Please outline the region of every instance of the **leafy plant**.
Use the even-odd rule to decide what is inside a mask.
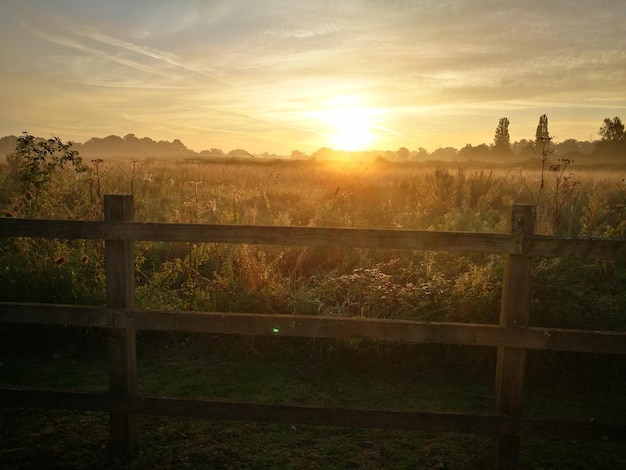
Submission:
[[[49,184],[54,176],[59,170],[68,166],[72,167],[76,173],[86,172],[87,169],[77,151],[71,149],[72,142],[65,143],[58,137],[53,137],[47,140],[38,139],[24,131],[17,139],[15,152],[7,157],[10,169],[19,184],[19,189],[23,192],[34,190],[41,191]]]

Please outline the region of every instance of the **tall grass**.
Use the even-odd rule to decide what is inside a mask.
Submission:
[[[508,213],[512,203],[538,200],[537,232],[579,236],[623,237],[626,226],[626,189],[618,171],[567,168],[542,174],[541,169],[483,168],[466,165],[313,162],[309,161],[113,161],[93,160],[90,171],[80,174],[62,169],[39,198],[11,190],[12,172],[3,172],[0,189],[5,216],[26,217],[100,219],[102,194],[133,192],[137,220],[188,223],[362,227],[425,230],[508,232]],[[315,248],[144,242],[136,244],[137,302],[140,307],[203,310],[322,314],[463,321],[492,322],[498,317],[502,256],[490,255]],[[14,239],[2,243],[0,282],[7,287],[0,295],[3,300],[90,303],[103,303],[102,244],[82,241]],[[589,308],[576,309],[571,299],[580,299],[579,305],[594,305],[609,318],[603,323],[609,328],[623,328],[625,323],[620,307],[626,299],[622,291],[626,276],[623,262],[538,261],[534,274],[541,280],[534,291],[533,308],[538,321],[562,326],[587,324]],[[541,179],[545,178],[544,197],[536,198]]]
[[[21,187],[14,168],[0,166],[0,205],[5,217],[80,219],[101,219],[104,193],[133,193],[137,220],[186,223],[332,226],[455,231],[508,232],[510,205],[537,201],[537,232],[573,236],[626,237],[626,190],[624,169],[562,168],[545,171],[528,165],[518,168],[444,164],[340,163],[301,161],[92,161],[89,171],[78,173],[62,167],[36,192]],[[495,323],[499,316],[503,256],[490,254],[187,243],[137,242],[136,247],[136,303],[139,308],[351,316],[439,321]],[[490,383],[495,360],[493,349],[430,345],[380,345],[373,342],[312,340],[305,345],[296,339],[270,338],[267,342],[247,343],[247,338],[215,338],[143,332],[138,341],[153,354],[140,355],[142,387],[149,392],[168,390],[173,394],[219,395],[225,398],[327,403],[434,407],[438,409],[491,409]],[[265,466],[288,460],[295,467],[323,464],[335,467],[349,455],[355,466],[415,467],[416,454],[427,468],[442,468],[449,464],[477,468],[487,466],[493,452],[488,441],[467,436],[455,438],[430,436],[353,431],[338,444],[335,431],[285,427],[278,434],[274,428],[211,424],[150,420],[138,466],[189,465],[178,457],[198,455],[198,464]],[[0,300],[103,305],[105,301],[103,242],[13,238],[0,242]],[[559,259],[534,260],[530,324],[541,326],[626,331],[626,267],[625,262]],[[541,351],[528,354],[530,414],[602,418],[620,416],[624,361]],[[5,376],[18,383],[24,378],[37,384],[102,388],[105,365],[83,351],[106,346],[100,332],[17,327],[2,329]],[[106,463],[106,425],[92,426],[93,416],[81,417],[78,434],[64,411],[46,414],[47,424],[20,412],[5,412],[9,460],[34,459],[41,463],[39,450],[53,448],[56,462]],[[542,446],[531,440],[521,454],[529,469],[624,461],[612,447],[576,443]],[[467,385],[466,376],[491,368],[478,385]],[[43,339],[41,349],[21,347],[27,339]],[[53,442],[50,446],[33,444],[28,436]],[[222,440],[225,431],[236,438],[226,448]],[[58,434],[70,430],[69,438],[60,448]],[[226,352],[236,349],[234,363]],[[89,437],[76,446],[77,435]],[[286,349],[302,356],[285,355]]]

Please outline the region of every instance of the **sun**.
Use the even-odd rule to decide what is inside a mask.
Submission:
[[[327,134],[329,146],[336,150],[353,151],[367,150],[377,140],[377,136],[373,131],[375,127],[372,121],[376,113],[374,109],[364,106],[357,97],[349,96],[341,96],[328,101],[325,105],[325,109],[317,115],[330,128]]]
[[[331,145],[334,149],[349,151],[354,151],[363,150],[369,147],[376,140],[376,136],[369,130],[369,125],[363,118],[363,111],[358,109],[343,109],[335,112],[330,123],[334,126],[335,130],[330,139]]]

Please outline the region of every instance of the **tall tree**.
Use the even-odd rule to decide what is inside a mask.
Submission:
[[[546,114],[542,114],[539,119],[539,122],[536,129],[535,142],[535,146],[531,148],[536,157],[538,158],[541,163],[541,179],[540,188],[536,199],[533,203],[537,204],[541,196],[545,186],[545,177],[547,168],[556,168],[556,166],[548,167],[548,159],[555,150],[555,146],[552,142],[552,138],[549,134],[548,127],[548,119]]]
[[[624,130],[625,127],[620,118],[617,116],[612,119],[605,118],[603,124],[597,133],[601,136],[601,140],[596,145],[593,152],[611,157],[617,157],[621,158],[626,157],[626,134]]]
[[[621,121],[621,119],[617,116],[612,119],[605,118],[603,124],[597,133],[601,136],[601,141],[616,142],[624,139],[624,125]]]
[[[542,163],[542,188],[543,186],[543,176],[546,165],[546,162],[550,155],[554,152],[555,148],[554,144],[552,142],[552,138],[549,134],[548,125],[548,118],[546,114],[544,114],[539,118],[539,122],[536,129],[535,144],[534,150],[535,154],[540,160]]]
[[[494,142],[494,146],[493,151],[499,154],[512,154],[511,148],[509,130],[509,119],[505,117],[500,119],[497,127],[495,131]]]
[[[536,131],[536,141],[544,141],[550,139],[548,128],[548,118],[546,114],[544,114],[539,118],[539,122]]]

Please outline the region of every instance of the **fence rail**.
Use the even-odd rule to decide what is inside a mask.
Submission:
[[[444,322],[428,322],[371,318],[318,316],[287,314],[264,314],[130,309],[126,310],[75,305],[41,304],[10,302],[0,302],[4,309],[0,316],[0,320],[15,323],[37,323],[42,324],[177,332],[318,338],[350,338],[418,344],[428,343],[494,347],[503,346],[512,346],[523,349],[580,352],[602,354],[623,354],[626,343],[626,332],[579,330],[539,327],[511,328],[499,325]]]
[[[626,241],[613,239],[583,239],[538,236],[534,234],[534,207],[513,205],[510,234],[302,227],[235,226],[133,222],[132,196],[105,196],[105,220],[98,222],[14,219],[0,219],[0,237],[36,237],[105,240],[105,268],[107,283],[107,307],[0,302],[0,322],[56,324],[98,327],[108,329],[109,392],[87,392],[8,387],[0,388],[3,405],[103,411],[110,413],[111,448],[118,453],[134,454],[137,449],[136,414],[157,414],[217,419],[358,427],[373,427],[491,434],[498,437],[496,468],[516,468],[521,436],[529,435],[622,442],[626,442],[626,423],[608,423],[529,417],[522,414],[526,350],[552,350],[607,354],[626,354],[626,332],[595,331],[532,327],[528,325],[532,258],[538,256],[626,260]],[[325,317],[298,315],[138,310],[134,308],[134,261],[133,242],[141,240],[149,241],[264,244],[376,248],[398,250],[427,250],[499,253],[506,255],[501,309],[499,324],[444,323],[341,317]],[[136,392],[135,330],[155,330],[236,334],[336,338],[348,337],[410,343],[436,343],[496,347],[498,351],[495,386],[495,413],[454,413],[426,411],[366,409],[254,403],[141,395]]]
[[[534,235],[458,232],[341,228],[265,226],[155,223],[139,222],[13,219],[2,219],[0,226],[0,237],[36,237],[70,239],[115,240],[211,243],[284,245],[301,246],[327,246],[381,249],[451,251],[515,254],[527,256],[626,260],[626,243],[618,239],[588,238],[571,238]]]
[[[0,397],[5,405],[56,409],[60,408],[82,411],[96,411],[114,413],[132,413],[238,421],[259,422],[305,425],[324,425],[340,427],[352,427],[468,433],[491,435],[521,434],[551,438],[581,439],[604,442],[626,442],[623,425],[563,419],[514,416],[492,413],[431,412],[427,411],[333,407],[313,405],[252,403],[246,402],[197,398],[177,398],[143,395],[116,396],[105,392],[69,391],[55,389],[39,390],[21,387],[17,388],[0,388]]]

